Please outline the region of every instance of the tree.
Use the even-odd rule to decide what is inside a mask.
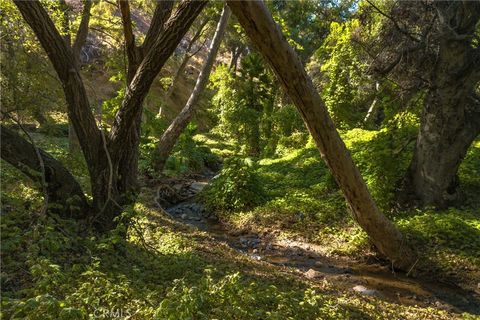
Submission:
[[[381,15],[383,22],[377,43],[368,47],[377,48],[378,54],[373,64],[378,75],[391,77],[411,96],[420,93],[424,95],[420,127],[411,163],[403,181],[399,197],[401,202],[423,206],[432,205],[443,208],[459,199],[459,181],[457,176],[458,168],[468,149],[480,132],[480,103],[479,92],[480,70],[480,39],[479,35],[480,3],[473,1],[428,1],[408,4],[400,1],[391,3],[384,9],[372,2],[368,2],[370,11]]]
[[[198,47],[200,48],[191,53],[189,52],[192,50],[193,46],[199,39],[203,34],[210,19],[207,16],[200,24],[192,38],[189,41],[183,57],[181,62],[179,66],[176,70],[168,87],[165,93],[165,101],[167,101],[172,95],[177,84],[189,62],[191,58],[197,54],[203,45]],[[162,114],[162,107],[160,107],[158,114],[160,117]]]
[[[63,12],[63,19],[62,24],[64,36],[64,39],[71,48],[73,52],[74,62],[80,70],[80,58],[82,47],[84,46],[87,39],[92,6],[93,2],[89,0],[83,1],[83,9],[81,15],[81,20],[73,44],[72,44],[70,32],[70,9],[65,0],[60,0],[60,8]],[[69,122],[69,146],[71,154],[79,151],[80,147],[77,136],[74,129],[73,124]]]
[[[389,258],[394,266],[405,270],[411,267],[415,262],[415,254],[406,244],[404,238],[397,228],[381,213],[372,198],[357,168],[353,162],[345,145],[338,134],[323,102],[314,87],[299,58],[283,36],[279,28],[275,23],[263,2],[259,1],[240,1],[230,0],[228,4],[251,40],[271,66],[279,79],[283,87],[300,112],[322,156],[332,172],[346,199],[350,206],[354,218],[365,231],[379,251]]]
[[[223,10],[216,29],[209,51],[208,55],[205,61],[194,88],[186,104],[180,113],[173,121],[163,134],[157,147],[156,148],[155,161],[154,165],[157,172],[162,172],[166,162],[178,138],[189,122],[193,114],[198,103],[198,101],[206,85],[225,31],[231,13],[229,8],[226,5]]]
[[[139,120],[142,113],[142,104],[153,81],[166,61],[205,5],[206,1],[185,0],[181,2],[168,20],[164,9],[168,2],[160,1],[157,5],[152,22],[140,51],[135,49],[130,26],[124,19],[125,39],[129,61],[127,77],[128,84],[122,104],[116,115],[109,134],[97,125],[89,104],[87,94],[74,57],[73,50],[64,40],[40,2],[39,1],[14,1],[25,20],[30,25],[48,56],[62,84],[67,104],[68,115],[77,134],[89,171],[93,201],[88,215],[90,222],[100,230],[107,230],[115,226],[114,218],[120,213],[124,205],[131,203],[135,191],[137,171]],[[22,171],[26,173],[35,164],[30,161],[23,161]],[[2,148],[14,143],[19,140],[7,140],[2,142]],[[64,198],[64,194],[58,193],[59,198]],[[143,58],[133,57],[137,53]],[[27,152],[19,148],[15,148],[20,152]],[[26,154],[19,158],[26,159]]]
[[[79,219],[85,218],[90,208],[81,187],[69,171],[58,161],[42,150],[37,148],[14,131],[2,125],[1,128],[1,155],[3,159],[18,169],[23,171],[28,177],[35,181],[45,189],[47,199],[47,203],[53,203],[61,205],[60,215]],[[29,170],[24,170],[26,166]]]

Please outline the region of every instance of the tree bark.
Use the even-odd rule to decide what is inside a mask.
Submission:
[[[420,127],[412,160],[399,195],[399,200],[404,203],[422,206],[432,205],[440,208],[444,208],[460,199],[459,184],[457,173],[461,162],[465,156],[469,147],[480,133],[480,101],[474,90],[480,80],[480,47],[472,47],[471,39],[475,33],[476,27],[480,19],[480,4],[473,2],[443,2],[434,4],[437,10],[439,25],[436,36],[439,40],[437,59],[432,73],[430,77],[422,114]]]
[[[457,202],[461,199],[457,174],[459,167],[471,144],[480,133],[480,100],[472,92],[468,93],[459,88],[461,82],[453,80],[454,84],[429,93],[426,99],[421,122],[420,130],[417,139],[413,157],[405,178],[399,197],[400,201],[405,204],[420,206],[432,205],[438,208],[444,208]]]
[[[186,0],[180,3],[176,11],[166,24],[165,29],[152,45],[151,49],[145,56],[130,84],[127,89],[125,97],[120,108],[115,117],[110,136],[114,153],[122,152],[122,147],[131,127],[135,122],[139,113],[141,114],[143,102],[151,85],[158,73],[192,24],[205,5],[207,1]]]
[[[85,44],[88,35],[88,31],[90,18],[90,13],[93,2],[89,0],[84,0],[84,6],[82,12],[80,25],[77,31],[74,43],[72,47],[74,61],[77,67],[80,67],[80,57],[82,48]],[[68,46],[71,46],[70,25],[70,17],[69,13],[70,9],[64,0],[60,1],[61,8],[64,12],[63,11],[62,27],[65,34],[64,38]],[[80,150],[80,144],[73,125],[69,120],[68,130],[69,146],[69,150],[70,154],[77,154]]]
[[[170,0],[157,0],[157,5],[155,9],[153,17],[150,25],[141,48],[142,52],[148,52],[156,39],[160,33],[164,32],[164,26],[166,22],[170,16],[173,8],[174,1]]]
[[[406,270],[414,265],[416,257],[414,253],[407,245],[404,238],[397,228],[381,213],[372,198],[366,186],[345,145],[337,132],[325,106],[307,74],[298,56],[290,46],[273,20],[271,15],[263,2],[259,1],[242,1],[228,0],[228,4],[249,37],[274,70],[282,85],[300,112],[323,158],[331,170],[351,209],[354,218],[365,231],[373,243],[381,253],[388,257],[395,267]]]
[[[218,23],[209,51],[208,55],[201,71],[198,77],[194,88],[186,104],[178,116],[174,120],[163,134],[156,149],[154,166],[157,172],[162,172],[169,155],[173,149],[176,142],[182,132],[188,124],[194,112],[201,94],[206,86],[219,48],[226,29],[231,12],[228,6],[225,5]]]
[[[38,148],[39,154],[43,161],[43,165],[45,173],[45,187],[47,194],[49,205],[55,204],[63,207],[56,210],[61,217],[68,218],[85,219],[91,210],[80,186],[76,180],[64,166],[44,151]],[[14,131],[1,125],[1,155],[3,159],[22,172],[40,185],[43,183],[42,174],[42,166],[39,159],[34,145],[23,138]]]
[[[198,50],[191,54],[189,53],[194,44],[202,34],[205,27],[209,21],[209,19],[205,19],[200,26],[190,41],[187,47],[185,54],[179,67],[176,71],[172,79],[172,81],[167,90],[165,94],[165,100],[170,98],[176,86],[178,81],[183,73],[188,63],[193,56],[198,53]],[[158,115],[161,116],[161,106],[159,109]]]
[[[120,187],[123,192],[132,194],[137,188],[138,148],[140,140],[140,129],[143,99],[146,95],[151,84],[163,65],[173,52],[178,44],[202,9],[206,2],[195,1],[189,3],[195,6],[191,8],[188,1],[181,4],[172,18],[167,21],[164,26],[159,20],[164,21],[167,17],[164,11],[168,9],[156,10],[150,28],[157,26],[160,29],[147,32],[150,36],[141,47],[136,47],[133,32],[131,28],[130,11],[127,0],[119,0],[122,17],[126,42],[126,48],[128,60],[127,79],[127,90],[137,85],[133,83],[135,77],[139,75],[144,76],[148,74],[153,77],[147,89],[142,93],[139,91],[137,95],[140,99],[139,93],[144,94],[140,103],[137,107],[137,112],[133,116],[132,126],[126,130],[126,136],[122,142],[118,136],[116,139],[121,143],[121,147],[126,143],[132,147],[128,150],[120,149],[118,165],[118,173],[124,178]],[[174,36],[175,43],[164,40],[159,43],[158,38],[169,34]],[[143,64],[147,59],[149,54],[154,55],[156,60],[150,60],[149,65],[144,66],[144,70],[139,70]],[[155,72],[150,74],[152,71],[152,63],[161,62],[162,63]],[[116,150],[118,147],[113,140],[112,150]],[[128,93],[123,103],[128,106]],[[113,133],[116,128],[111,132],[112,136],[119,133]],[[148,52],[144,49],[150,48]]]
[[[231,55],[230,61],[229,64],[229,70],[234,73],[237,71],[238,61],[240,57],[244,52],[246,48],[245,47],[243,44],[239,44],[239,45],[233,47],[230,53]]]

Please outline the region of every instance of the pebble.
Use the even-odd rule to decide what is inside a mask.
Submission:
[[[361,285],[356,285],[358,286],[353,287],[353,290],[361,294],[369,296],[374,296],[378,295],[378,293],[377,291],[372,289],[368,289],[365,287]]]
[[[309,269],[306,273],[305,271],[305,277],[309,279],[314,279],[323,278],[323,275],[319,272],[313,269]]]
[[[348,267],[346,268],[344,268],[343,271],[344,274],[353,274],[353,269],[352,269]]]
[[[252,258],[255,260],[260,261],[262,259],[261,256],[260,256],[257,254],[252,254],[251,257]]]

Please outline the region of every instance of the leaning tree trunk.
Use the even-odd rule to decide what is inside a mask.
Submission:
[[[213,38],[208,55],[192,92],[186,104],[178,116],[174,120],[163,134],[155,151],[155,161],[154,166],[157,172],[162,172],[166,162],[178,138],[189,122],[198,104],[198,101],[206,85],[222,39],[224,35],[229,18],[231,13],[229,8],[225,4]]]
[[[55,206],[59,215],[65,218],[71,218],[82,219],[88,216],[90,208],[81,187],[75,179],[63,165],[44,151],[36,147],[12,130],[2,125],[0,130],[1,132],[1,155],[3,159],[22,172],[40,185],[44,184],[46,195],[50,207]],[[57,208],[60,204],[61,208]]]
[[[259,1],[243,1],[229,0],[228,4],[249,37],[272,67],[284,88],[300,112],[322,156],[331,170],[347,201],[352,211],[354,218],[365,231],[379,251],[389,258],[394,266],[404,270],[410,268],[415,262],[416,257],[413,251],[406,245],[404,237],[398,230],[379,210],[372,198],[366,186],[345,145],[337,132],[325,106],[307,74],[298,56],[286,40],[263,2]]]
[[[173,93],[191,58],[195,56],[200,50],[203,45],[199,47],[201,48],[190,54],[190,50],[191,50],[193,46],[202,35],[205,27],[208,23],[210,19],[205,19],[200,25],[191,40],[190,40],[185,52],[184,56],[180,65],[177,69],[168,88],[167,88],[166,92],[164,96],[164,100],[167,101],[171,97]],[[162,107],[160,107],[158,113],[158,117],[162,116]]]
[[[399,196],[399,201],[422,206],[431,205],[442,208],[454,203],[459,197],[459,184],[457,173],[461,162],[469,147],[480,132],[480,99],[475,92],[480,80],[480,48],[472,45],[475,34],[478,30],[478,24],[480,20],[480,4],[473,2],[435,2],[438,24],[436,35],[438,39],[438,50],[436,54],[436,61],[428,80],[428,85],[420,127],[412,160]]]

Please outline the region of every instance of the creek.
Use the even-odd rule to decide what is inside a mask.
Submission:
[[[197,200],[196,196],[208,183],[214,174],[210,174],[196,177],[190,180],[184,180],[174,188],[177,195],[182,194],[179,200],[172,200],[164,207],[167,213],[175,220],[207,232],[216,241],[225,243],[238,252],[247,256],[251,259],[268,263],[282,268],[286,268],[312,281],[318,281],[342,290],[352,290],[361,295],[374,296],[396,303],[404,305],[420,305],[459,313],[466,312],[480,315],[480,300],[477,293],[463,289],[455,283],[437,281],[431,277],[420,276],[414,277],[398,272],[393,272],[387,264],[376,261],[364,262],[347,257],[327,255],[321,245],[309,243],[300,240],[286,239],[280,239],[271,234],[261,234],[253,232],[242,232],[228,230],[213,213],[207,211]]]

